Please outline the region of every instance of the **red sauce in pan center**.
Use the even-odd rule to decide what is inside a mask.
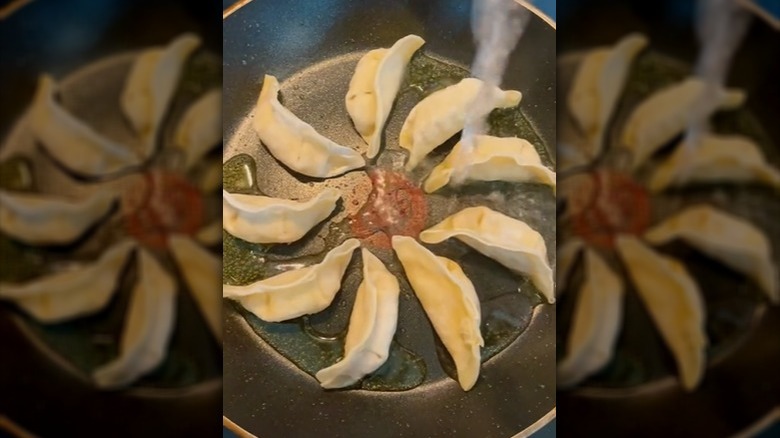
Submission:
[[[597,247],[608,249],[614,248],[615,237],[620,234],[641,235],[649,225],[651,208],[648,194],[644,187],[637,183],[628,175],[608,170],[603,169],[578,176],[568,197],[568,201],[571,212],[573,231],[587,242]]]
[[[395,235],[411,236],[416,238],[424,228],[427,215],[427,206],[423,191],[406,178],[402,173],[379,169],[371,169],[367,171],[372,183],[372,190],[366,202],[358,212],[349,218],[349,224],[353,235],[367,245],[379,248],[391,248],[391,237]]]
[[[193,235],[202,227],[204,207],[201,192],[181,175],[163,170],[153,170],[140,176],[122,195],[122,211],[126,231],[143,245],[155,249],[163,249],[167,247],[168,236],[172,234]]]

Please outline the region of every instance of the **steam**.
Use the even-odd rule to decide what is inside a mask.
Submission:
[[[530,18],[530,12],[524,7],[512,0],[474,0],[472,14],[472,31],[474,35],[477,52],[471,70],[471,76],[481,79],[484,83],[471,110],[467,116],[467,122],[463,132],[463,138],[469,143],[473,136],[486,132],[486,114],[492,110],[490,97],[495,87],[500,87],[509,56],[514,49]]]
[[[692,123],[688,127],[684,137],[685,156],[684,163],[694,153],[702,136],[707,130],[708,108],[713,108],[724,86],[728,72],[733,56],[745,35],[750,21],[751,14],[733,0],[699,0],[698,4],[695,27],[701,48],[695,68],[695,75],[702,79],[706,85],[706,91],[694,107]]]
[[[526,7],[513,0],[473,0],[472,17],[471,25],[477,51],[471,69],[471,75],[484,82],[466,118],[466,123],[461,137],[462,147],[462,154],[454,159],[454,168],[459,168],[462,163],[467,163],[474,147],[474,137],[487,132],[487,117],[492,109],[492,95],[501,84],[509,56],[523,33],[530,18],[530,13]],[[459,181],[453,181],[456,185]]]

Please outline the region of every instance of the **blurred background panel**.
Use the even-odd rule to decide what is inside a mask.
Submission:
[[[172,164],[171,154],[163,153],[173,143],[170,132],[189,106],[207,91],[221,89],[221,11],[219,3],[166,0],[38,0],[0,1],[0,157],[0,188],[69,196],[74,187],[100,193],[105,183],[123,187],[123,196],[134,191],[130,183],[153,175],[173,184],[157,194],[170,205],[179,222],[163,230],[163,237],[186,231],[181,223],[205,224],[207,214],[192,220],[187,211],[197,204],[204,211],[214,210],[203,181],[209,158],[219,166],[219,152],[201,160],[186,173]],[[127,262],[109,304],[95,313],[52,324],[43,322],[9,300],[0,300],[0,436],[23,436],[24,429],[34,436],[216,436],[220,433],[221,397],[221,345],[205,319],[203,305],[191,293],[182,264],[178,264],[166,245],[156,240],[160,230],[149,224],[138,226],[139,216],[126,215],[129,201],[120,196],[109,214],[75,242],[56,247],[27,245],[4,233],[0,233],[0,284],[69,269],[96,259],[121,238],[129,237],[157,260],[176,285],[173,303],[172,333],[160,364],[141,376],[113,389],[100,389],[91,373],[118,355],[134,287],[140,276],[135,261]],[[131,130],[119,107],[118,94],[131,65],[132,54],[144,49],[165,46],[187,31],[198,36],[202,42],[190,60],[186,62],[158,139],[153,156],[118,177],[87,179],[71,176],[65,166],[54,164],[33,141],[21,148],[16,140],[29,138],[23,118],[37,88],[40,74],[47,73],[60,83],[58,102],[82,122],[107,136]],[[203,248],[212,261],[218,260],[222,245]],[[142,315],[136,321],[147,327],[156,322]],[[218,269],[209,270],[215,279],[222,275]]]
[[[620,307],[623,312],[615,346],[608,363],[571,388],[559,389],[557,396],[559,436],[780,436],[780,385],[780,307],[769,302],[756,283],[682,242],[648,247],[681,263],[697,284],[704,303],[706,334],[709,340],[702,382],[688,391],[679,382],[679,370],[615,247],[608,244],[594,244],[579,218],[562,214],[559,206],[559,247],[574,237],[584,238],[587,247],[601,254],[626,287]],[[649,210],[644,230],[695,204],[711,206],[742,218],[759,229],[771,245],[774,274],[780,269],[780,231],[777,220],[780,198],[776,190],[758,185],[723,182],[685,186],[660,193],[646,193],[648,177],[684,138],[678,134],[641,167],[626,174],[613,154],[628,115],[639,103],[658,90],[691,75],[700,50],[695,31],[697,2],[693,0],[642,1],[638,0],[558,0],[558,155],[568,140],[561,130],[574,119],[567,107],[572,79],[581,56],[593,48],[612,46],[629,33],[637,32],[648,36],[648,46],[637,56],[607,129],[603,154],[582,168],[558,174],[559,183],[573,175],[623,174],[623,196],[607,197],[610,204],[635,219],[644,206]],[[780,33],[765,21],[754,18],[733,59],[725,86],[745,90],[748,100],[736,111],[720,111],[710,118],[714,133],[745,136],[755,142],[771,167],[780,168],[780,60]],[[558,359],[565,357],[579,294],[586,278],[581,256],[573,266],[558,304]],[[572,201],[587,192],[587,184],[572,184],[571,194],[563,200],[564,187],[559,192],[559,205],[569,209]],[[594,320],[603,320],[604,315],[595,314]]]

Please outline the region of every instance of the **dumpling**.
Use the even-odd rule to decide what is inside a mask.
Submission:
[[[463,390],[468,391],[474,386],[480,371],[480,347],[485,345],[480,331],[481,317],[480,305],[474,286],[455,262],[447,258],[436,256],[410,237],[397,235],[392,237],[392,245],[402,265],[408,279],[425,312],[430,320],[437,334],[450,354],[455,364],[459,383]]]
[[[42,75],[39,79],[38,88],[27,117],[27,122],[34,136],[54,159],[72,171],[85,176],[101,176],[118,172],[132,166],[138,165],[140,161],[130,148],[109,139],[98,133],[61,107],[55,100],[56,84],[50,76]]]
[[[195,237],[198,242],[204,245],[209,246],[215,245],[222,242],[223,232],[223,220],[217,220],[200,229],[196,234]]]
[[[557,296],[560,296],[565,290],[569,274],[578,256],[582,251],[584,247],[584,242],[581,238],[576,237],[570,239],[560,246],[557,251],[556,282],[555,287]]]
[[[633,110],[622,132],[621,139],[621,146],[633,153],[632,166],[636,168],[661,147],[683,131],[698,114],[694,114],[697,106],[703,94],[709,92],[706,83],[700,79],[692,77],[683,81],[659,90],[641,103]],[[708,116],[719,110],[736,108],[742,104],[746,97],[744,91],[727,89],[719,89],[716,96],[710,101],[711,105],[700,108],[703,116]]]
[[[0,190],[0,231],[27,244],[40,245],[58,245],[71,243],[83,235],[100,219],[106,216],[114,204],[117,195],[104,191],[97,191],[85,198],[76,200],[57,196],[35,193],[15,192]]]
[[[93,379],[100,388],[116,388],[128,385],[155,369],[165,359],[168,344],[174,327],[176,296],[177,289],[174,280],[148,250],[141,248],[139,252],[139,271],[138,282],[133,289],[130,299],[119,347],[119,356],[93,372]]]
[[[420,233],[419,237],[423,242],[433,244],[454,237],[486,256],[491,258],[516,273],[530,276],[532,281],[549,303],[554,303],[553,272],[548,262],[546,245],[541,235],[523,222],[483,206],[466,208],[448,217],[438,224]]]
[[[758,146],[748,138],[740,136],[727,136],[711,134],[706,134],[701,137],[696,149],[686,156],[686,146],[684,142],[677,146],[672,156],[660,165],[651,178],[649,188],[653,191],[658,192],[670,187],[699,182],[756,182],[780,189],[780,171],[769,165]]]
[[[705,309],[698,286],[682,264],[674,259],[663,256],[652,250],[635,237],[622,234],[616,240],[618,252],[626,267],[637,291],[662,337],[675,358],[684,389],[693,390],[699,383],[703,375],[706,361],[706,348],[708,343],[705,331]]]
[[[188,237],[183,235],[172,235],[169,239],[169,245],[174,259],[201,313],[216,339],[222,340],[222,298],[218,293],[222,271],[222,260],[203,248]]]
[[[595,251],[587,249],[585,253],[585,283],[580,290],[569,334],[566,354],[559,364],[557,372],[557,385],[562,388],[574,385],[603,368],[612,358],[616,341],[621,327],[622,317],[623,284],[621,280]]]
[[[448,139],[464,128],[467,116],[480,92],[484,81],[474,78],[465,78],[458,83],[432,93],[417,104],[406,118],[400,133],[400,146],[409,151],[409,159],[406,166],[406,170],[412,170],[429,153]],[[505,108],[517,106],[523,95],[518,91],[504,91],[494,86],[489,95],[491,99],[490,105],[486,105],[491,111],[495,108]],[[480,117],[487,114],[475,114]]]
[[[539,156],[533,145],[526,140],[512,137],[504,138],[482,135],[477,135],[475,139],[473,150],[469,153],[463,145],[463,141],[457,143],[447,157],[437,166],[433,170],[424,185],[424,190],[428,193],[434,192],[448,184],[452,180],[457,182],[484,181],[533,182],[549,185],[555,188],[556,182],[555,173],[543,165]]]
[[[106,250],[97,261],[54,273],[22,284],[0,283],[0,299],[12,301],[37,320],[44,323],[57,323],[78,317],[93,314],[103,309],[109,302],[118,285],[120,275],[130,254],[137,245],[129,239],[118,243]]]
[[[222,187],[223,179],[222,161],[211,161],[203,170],[198,179],[197,186],[203,194],[211,194],[217,190],[217,189]]]
[[[120,106],[136,132],[141,137],[143,148],[142,155],[145,160],[152,155],[161,123],[166,113],[177,86],[186,60],[189,56],[200,44],[200,38],[192,34],[185,34],[178,37],[167,46],[143,51],[135,60],[125,83],[120,99]]]
[[[384,48],[372,50],[362,57],[358,63],[350,84],[345,100],[347,110],[357,130],[368,144],[367,158],[373,158],[378,154],[381,144],[382,132],[412,55],[426,42],[417,35],[409,35],[400,39],[389,49]]]
[[[597,196],[600,192],[599,188],[603,186],[608,187],[609,181],[606,179],[610,177],[602,171],[594,170],[585,171],[574,173],[561,179],[561,183],[557,198],[558,208],[557,212],[561,215],[562,220],[568,220],[584,213],[592,207],[592,203],[599,200]]]
[[[299,240],[317,224],[327,218],[333,211],[341,195],[337,189],[326,188],[313,198],[307,201],[297,201],[261,196],[229,193],[223,189],[223,228],[234,236],[250,242],[259,243],[290,243]]]
[[[576,73],[568,99],[569,110],[576,123],[587,139],[585,155],[591,160],[597,157],[601,152],[604,133],[624,86],[634,58],[647,44],[647,38],[639,34],[630,34],[621,39],[614,47],[601,47],[593,50],[585,55]]]
[[[288,271],[266,279],[244,286],[223,285],[223,297],[236,299],[245,308],[264,321],[273,322],[283,321],[309,314],[317,313],[328,307],[341,287],[341,280],[351,260],[353,251],[361,245],[357,239],[349,239],[329,252],[321,263],[303,268]]]
[[[256,107],[254,117],[254,127],[260,139],[274,157],[292,170],[311,177],[322,178],[334,177],[365,166],[365,161],[357,151],[337,144],[316,132],[312,126],[302,121],[278,101],[279,84],[275,76],[265,75],[263,86]]]
[[[704,204],[686,209],[646,232],[645,239],[657,246],[676,239],[683,240],[695,248],[735,270],[754,279],[774,304],[780,302],[780,285],[778,281],[778,274],[771,256],[771,246],[766,234],[747,221]]]
[[[586,151],[587,148],[582,146],[582,142],[578,141],[564,141],[559,138],[556,148],[556,171],[560,173],[568,173],[573,172],[579,168],[583,168],[593,161],[593,158],[588,155],[590,152]]]
[[[222,137],[222,92],[218,89],[213,89],[200,97],[186,111],[176,129],[174,136],[174,144],[184,153],[184,169],[188,170],[195,164],[211,149],[220,144]]]
[[[318,372],[316,377],[324,388],[340,388],[352,385],[362,378],[378,369],[388,359],[390,346],[397,326],[400,287],[397,279],[389,272],[381,261],[366,249],[362,249],[363,269],[363,280],[358,289],[351,315],[345,343],[345,350],[343,359],[333,365]]]

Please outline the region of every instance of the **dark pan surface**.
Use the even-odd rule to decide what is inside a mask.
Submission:
[[[625,320],[618,344],[618,357],[610,366],[575,389],[557,393],[561,413],[566,419],[561,426],[561,433],[606,436],[730,436],[746,429],[780,405],[780,380],[776,371],[780,362],[780,309],[769,305],[754,284],[682,244],[659,247],[663,253],[682,260],[701,288],[707,307],[707,328],[710,345],[708,365],[702,384],[695,392],[686,393],[679,386],[673,360],[629,283],[625,301]],[[643,2],[592,1],[559,3],[561,13],[560,54],[568,54],[561,60],[559,92],[563,100],[578,50],[611,43],[631,31],[646,33],[650,39],[649,50],[639,57],[633,71],[635,76],[651,69],[668,72],[640,85],[654,89],[664,81],[676,81],[689,72],[697,48],[690,26],[691,2],[659,2],[650,8]],[[728,84],[748,91],[746,109],[713,118],[716,132],[748,134],[758,142],[772,165],[780,166],[780,132],[775,122],[777,109],[780,39],[766,26],[754,25],[736,56]],[[763,188],[705,187],[670,192],[653,198],[653,224],[693,202],[704,202],[746,218],[766,232],[772,242],[775,259],[780,249],[780,229],[776,220],[780,205],[776,194]],[[558,350],[564,348],[574,301],[567,296],[559,301]],[[636,102],[638,86],[627,92],[615,118],[619,122]],[[575,268],[569,284],[581,285],[581,269]],[[559,118],[565,126],[566,108],[559,108]]]
[[[323,392],[316,380],[269,346],[276,331],[226,300],[223,414],[240,426],[259,436],[301,436],[328,429],[328,436],[462,436],[507,437],[521,432],[554,410],[554,306],[541,305],[532,287],[524,281],[519,285],[496,264],[454,243],[430,247],[436,253],[458,261],[475,284],[483,304],[483,315],[491,309],[515,308],[514,319],[528,327],[504,350],[484,363],[480,379],[474,389],[466,394],[447,374],[437,355],[437,341],[392,252],[370,248],[397,276],[403,287],[396,340],[426,363],[423,383],[411,390],[398,392],[356,390]],[[362,170],[325,182],[293,176],[270,157],[252,131],[247,117],[256,101],[264,73],[274,74],[282,83],[282,100],[294,113],[337,142],[359,148],[363,147],[342,104],[356,62],[367,49],[387,47],[404,35],[416,33],[428,41],[421,51],[453,65],[467,66],[473,56],[469,19],[469,2],[421,2],[409,5],[392,2],[371,3],[342,1],[314,6],[308,3],[277,5],[256,0],[233,13],[224,21],[225,159],[247,153],[226,163],[226,170],[250,162],[257,166],[256,189],[272,197],[307,198],[326,184],[357,193],[369,180]],[[503,87],[523,91],[521,133],[535,144],[549,166],[555,137],[554,29],[536,16],[513,58]],[[555,245],[554,200],[548,188],[531,186],[515,187],[491,185],[429,197],[426,227],[468,205],[482,204],[522,219],[541,231],[550,249]],[[337,232],[345,229],[327,224],[297,244],[271,249],[261,268],[237,280],[240,285],[263,277],[277,265],[320,261],[326,250],[345,237]],[[360,276],[359,256],[355,256],[336,301],[329,309],[308,319],[317,331],[332,334],[343,333]],[[401,91],[387,126],[385,147],[374,164],[381,169],[399,169],[404,157],[397,145],[398,132],[409,110],[421,97],[411,91]],[[238,247],[228,235],[225,241],[226,279],[244,272],[229,265],[228,252]],[[431,167],[430,163],[408,176],[417,184]],[[431,163],[441,160],[451,144],[434,153]],[[339,222],[347,213],[347,206],[338,209],[332,222]]]

